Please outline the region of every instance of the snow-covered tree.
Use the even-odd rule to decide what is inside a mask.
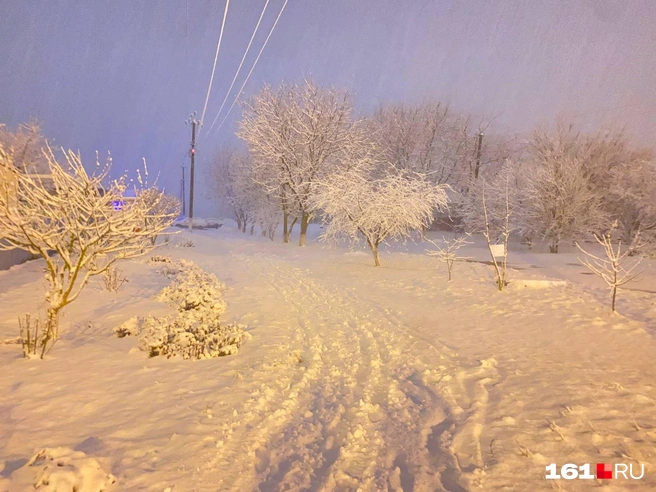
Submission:
[[[181,209],[181,202],[177,197],[170,195],[159,189],[156,184],[139,190],[139,200],[143,202],[148,211],[147,215],[144,219],[144,224],[147,229],[151,229],[151,221],[158,221],[160,217],[167,216],[177,217],[180,213]],[[158,234],[153,234],[151,241],[155,246]]]
[[[548,241],[551,253],[557,253],[562,241],[574,241],[603,228],[607,224],[608,216],[604,209],[604,194],[595,185],[593,179],[596,163],[590,142],[571,127],[560,124],[555,133],[536,131],[530,143],[530,161],[525,163],[527,179],[522,190],[524,209],[524,229],[529,232]]]
[[[314,208],[321,209],[328,222],[323,238],[328,239],[346,237],[354,241],[364,238],[373,255],[375,265],[380,266],[379,246],[388,240],[408,238],[413,231],[419,231],[428,226],[432,220],[435,209],[445,208],[447,204],[446,186],[433,184],[423,176],[405,171],[386,172],[383,176],[375,176],[374,167],[362,156],[363,162],[353,165],[349,168],[333,174],[314,184],[312,197]]]
[[[213,187],[216,195],[226,203],[233,211],[238,227],[242,232],[246,232],[247,227],[250,222],[252,232],[255,225],[259,225],[263,234],[273,239],[276,230],[281,220],[281,207],[278,196],[271,193],[265,184],[268,179],[255,173],[263,169],[254,167],[252,156],[245,152],[241,152],[234,149],[222,149],[217,155],[211,168]]]
[[[177,211],[167,207],[163,210],[159,208],[165,198],[164,193],[137,189],[136,198],[129,200],[124,197],[127,186],[126,175],[114,181],[109,179],[110,162],[95,174],[89,174],[83,166],[80,155],[71,151],[62,151],[63,165],[58,162],[50,147],[43,153],[48,164],[49,176],[27,173],[15,166],[11,155],[0,148],[0,242],[0,249],[21,248],[41,257],[46,263],[48,336],[55,339],[58,335],[58,322],[60,310],[76,299],[91,277],[102,274],[118,260],[143,255],[154,248],[152,238],[169,227],[177,215]]]
[[[231,209],[235,218],[239,230],[245,231],[248,220],[248,197],[242,188],[246,178],[250,178],[251,168],[248,161],[248,156],[232,148],[222,148],[216,154],[210,168],[211,178],[211,185],[216,196],[221,200]]]
[[[380,107],[371,120],[373,132],[383,151],[382,159],[397,169],[403,169],[423,174],[435,184],[448,184],[456,190],[466,189],[469,180],[478,178],[486,168],[497,168],[515,153],[512,136],[490,133],[483,138],[485,131],[490,128],[491,122],[483,118],[476,122],[472,116],[455,112],[447,106],[438,102],[429,102],[412,106],[400,104]]]
[[[42,151],[47,147],[46,138],[42,135],[39,123],[35,120],[31,120],[26,123],[20,124],[15,131],[11,131],[3,125],[0,125],[0,146],[13,162],[13,166],[25,172],[36,173],[48,173],[48,165]]]
[[[493,235],[490,228],[491,218],[488,209],[485,191],[485,183],[483,183],[482,198],[483,215],[485,223],[483,234],[486,240],[488,248],[496,274],[496,282],[499,292],[507,285],[506,275],[507,271],[508,244],[510,235],[512,231],[511,221],[512,211],[510,200],[509,175],[505,174],[505,184],[503,196],[503,218],[501,222],[501,231]],[[501,248],[501,255],[497,250]]]
[[[621,234],[623,243],[627,245],[633,253],[642,248],[656,248],[656,175],[656,164],[652,150],[644,149],[636,149],[631,146],[628,138],[622,132],[603,138],[596,138],[593,157],[596,164],[593,176],[594,183],[604,197],[603,203],[604,209],[617,224],[618,230]]]
[[[481,234],[485,237],[491,258],[496,274],[496,282],[499,290],[503,290],[506,284],[508,242],[511,234],[518,229],[519,220],[517,216],[522,216],[521,205],[518,191],[517,168],[513,162],[507,161],[496,175],[487,178],[471,179],[467,193],[457,197],[458,201],[455,205],[462,220],[464,229],[469,233]],[[500,250],[503,254],[498,254],[496,250]]]
[[[276,88],[267,86],[245,106],[238,134],[247,144],[253,157],[254,173],[270,195],[276,196],[282,208],[284,240],[289,241],[288,219],[296,210],[300,218],[300,246],[305,244],[308,224],[316,210],[312,198],[314,183],[333,173],[344,160],[343,155],[357,133],[354,129],[359,125],[351,119],[351,103],[348,93],[331,88],[323,89],[307,81],[300,85],[282,85]]]
[[[394,168],[424,174],[432,183],[454,185],[464,178],[466,173],[464,162],[471,157],[469,136],[467,132],[468,119],[451,111],[446,105],[437,102],[411,106],[401,104],[382,107],[371,118],[374,133],[383,152],[382,159]]]

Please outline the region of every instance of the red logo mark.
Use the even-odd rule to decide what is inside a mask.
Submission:
[[[597,479],[613,479],[613,469],[612,464],[597,463],[596,468],[596,475]]]

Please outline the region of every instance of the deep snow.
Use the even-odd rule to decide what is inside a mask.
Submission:
[[[41,449],[63,447],[83,452],[118,480],[109,490],[202,491],[231,490],[550,490],[588,490],[596,480],[546,481],[544,467],[550,463],[646,463],[643,480],[606,482],[605,490],[649,490],[656,487],[653,451],[656,440],[656,341],[656,283],[653,268],[638,282],[621,291],[617,314],[611,316],[604,287],[577,265],[575,252],[552,255],[513,244],[509,258],[516,287],[497,293],[481,241],[460,251],[474,261],[455,264],[453,282],[446,281],[446,266],[423,254],[430,244],[396,245],[381,252],[382,268],[373,268],[370,254],[362,249],[329,248],[315,241],[305,249],[239,233],[228,223],[218,230],[183,232],[196,246],[183,248],[166,246],[156,253],[191,260],[226,284],[227,320],[245,324],[252,337],[236,355],[207,360],[150,358],[137,348],[135,338],[116,338],[111,330],[136,315],[168,315],[172,309],[155,298],[171,282],[144,258],[119,265],[130,280],[116,295],[101,291],[100,282],[90,284],[79,300],[67,308],[62,324],[63,335],[45,361],[22,359],[18,345],[0,345],[0,490],[20,490],[27,460]],[[0,340],[17,337],[17,316],[43,306],[42,262],[35,260],[0,273]]]

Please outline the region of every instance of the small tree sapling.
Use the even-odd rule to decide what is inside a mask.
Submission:
[[[466,236],[462,236],[451,239],[443,238],[442,240],[443,244],[441,245],[431,240],[427,240],[436,247],[436,250],[426,250],[428,255],[435,257],[440,261],[442,261],[447,265],[448,281],[452,281],[452,272],[455,261],[462,261],[466,259],[465,257],[461,257],[457,254],[460,248],[467,244],[473,244],[466,239],[471,235],[467,234]]]
[[[613,244],[613,233],[618,223],[614,223],[608,232],[602,235],[593,234],[596,242],[603,247],[605,257],[599,256],[585,249],[576,242],[577,247],[585,256],[583,259],[579,257],[579,262],[596,275],[604,280],[610,290],[611,304],[611,311],[616,312],[616,305],[617,291],[619,287],[633,280],[643,272],[641,271],[636,271],[641,262],[642,258],[635,258],[628,263],[627,260],[631,253],[630,249],[622,250],[622,245],[621,240],[618,241],[616,248]]]
[[[502,240],[500,244],[503,246],[501,261],[497,259],[500,255],[495,254],[495,246],[499,245],[498,241],[495,241],[490,231],[490,220],[485,193],[485,184],[483,184],[482,195],[482,201],[485,226],[483,233],[486,240],[495,270],[496,274],[496,283],[499,291],[502,291],[507,284],[506,276],[507,268],[508,240],[511,232],[510,221],[511,212],[508,181],[508,176],[506,176],[506,181],[504,197],[505,209],[505,215],[503,221],[503,226],[497,238]]]

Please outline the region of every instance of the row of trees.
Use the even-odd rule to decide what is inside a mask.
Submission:
[[[245,231],[248,223],[259,223],[262,233],[273,237],[278,224],[282,222],[283,242],[289,242],[294,225],[299,221],[300,229],[299,245],[305,245],[309,221],[320,213],[329,220],[326,237],[345,236],[355,241],[365,239],[378,266],[378,247],[389,237],[406,237],[413,230],[427,227],[432,220],[435,209],[447,207],[447,186],[422,169],[397,165],[389,148],[383,147],[372,120],[353,118],[351,101],[347,92],[330,89],[322,89],[307,82],[302,85],[266,87],[245,107],[238,135],[247,144],[248,152],[243,154],[233,150],[220,153],[214,168],[217,191],[233,208],[238,225]],[[380,127],[387,118],[380,115]],[[422,159],[433,159],[425,154]]]
[[[213,165],[216,193],[231,206],[240,229],[259,227],[272,240],[278,225],[282,224],[284,242],[289,242],[294,224],[300,223],[300,245],[305,244],[309,220],[321,214],[328,222],[325,237],[345,236],[367,241],[378,265],[377,246],[387,238],[407,236],[413,230],[427,228],[450,201],[448,222],[469,232],[484,232],[486,223],[483,205],[485,197],[488,232],[499,237],[510,209],[509,229],[529,243],[545,239],[554,253],[562,243],[576,241],[607,229],[610,223],[617,221],[624,240],[636,248],[656,242],[656,170],[651,152],[633,148],[624,133],[583,134],[561,122],[554,131],[537,130],[527,139],[483,133],[489,123],[476,121],[436,102],[413,106],[397,105],[382,107],[369,118],[355,118],[349,93],[331,88],[321,88],[307,81],[299,85],[266,86],[245,105],[237,135],[245,142],[246,151],[221,149]]]
[[[530,245],[536,240],[547,240],[551,253],[557,253],[562,244],[589,239],[594,234],[606,233],[612,224],[617,239],[628,245],[632,252],[654,248],[656,244],[656,170],[652,151],[632,148],[627,137],[621,133],[582,134],[571,125],[559,123],[554,131],[537,130],[518,154],[499,168],[473,183],[466,193],[460,195],[455,211],[461,218],[466,228],[474,232],[482,232],[484,225],[480,212],[485,195],[493,229],[500,232],[505,215],[505,203],[509,201],[511,212],[510,229]]]

